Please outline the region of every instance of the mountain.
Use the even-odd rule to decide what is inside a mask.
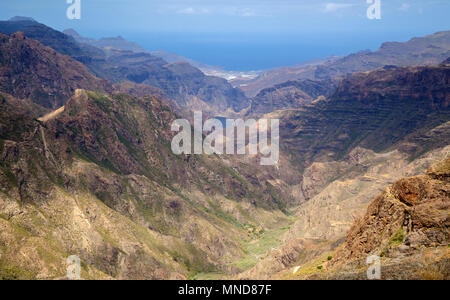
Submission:
[[[240,270],[231,263],[245,255],[240,242],[249,237],[248,229],[260,227],[269,230],[275,226],[284,226],[290,222],[279,206],[291,200],[272,185],[254,175],[247,177],[232,167],[235,163],[232,159],[213,156],[175,156],[170,149],[171,132],[170,124],[176,118],[171,109],[154,96],[138,98],[123,94],[108,95],[76,89],[75,95],[60,109],[37,120],[30,117],[22,106],[23,102],[5,94],[1,95],[0,132],[0,210],[1,244],[10,246],[1,248],[0,273],[1,278],[60,278],[65,276],[65,260],[69,253],[82,257],[84,278],[103,278],[152,279],[184,278],[203,272],[233,273]]]
[[[329,98],[297,110],[291,110],[277,114],[281,120],[281,138],[291,153],[298,157],[300,162],[331,158],[336,159],[341,158],[358,146],[379,152],[398,147],[412,155],[419,155],[439,145],[444,145],[448,139],[441,140],[437,137],[431,137],[425,141],[423,136],[419,138],[419,132],[423,135],[430,130],[449,121],[449,82],[450,70],[447,65],[439,65],[424,67],[413,67],[383,68],[370,72],[355,74],[342,81],[334,95]]]
[[[299,204],[294,210],[295,221],[284,235],[280,246],[261,254],[261,259],[251,268],[233,278],[246,279],[269,279],[328,278],[318,268],[324,271],[330,266],[329,258],[334,258],[352,225],[358,218],[363,217],[370,201],[388,186],[400,178],[420,175],[433,164],[448,157],[450,136],[449,83],[450,70],[447,65],[441,64],[436,66],[418,67],[388,67],[369,72],[355,74],[342,81],[335,94],[328,99],[321,99],[301,108],[274,112],[265,117],[280,118],[281,148],[287,163],[301,170],[302,175],[290,184]],[[347,239],[350,243],[355,240],[353,235]],[[346,269],[352,272],[362,266]],[[347,278],[342,273],[335,278]],[[368,234],[360,237],[367,238]]]
[[[120,37],[116,38],[105,38],[98,41],[82,37],[72,29],[64,31],[80,42],[104,49],[107,55],[103,63],[94,62],[87,64],[96,76],[109,79],[113,83],[129,81],[139,84],[144,84],[158,88],[164,91],[168,97],[176,101],[178,106],[185,110],[201,110],[210,114],[218,114],[238,112],[245,108],[249,105],[249,101],[241,91],[232,87],[225,79],[212,76],[206,76],[198,67],[205,70],[210,68],[175,54],[170,54],[162,51],[148,52],[135,43],[130,42]]]
[[[376,69],[335,78],[304,78],[278,85],[261,93],[258,101],[251,103],[256,115],[280,119],[280,160],[275,166],[259,166],[260,155],[173,155],[170,144],[174,133],[170,129],[173,120],[180,118],[176,112],[199,108],[220,116],[249,106],[248,99],[223,79],[207,76],[187,63],[169,63],[150,54],[123,50],[113,47],[99,48],[77,42],[72,38],[39,24],[25,25],[20,21],[0,23],[0,29],[14,25],[35,36],[35,40],[20,32],[1,36],[0,103],[0,279],[63,279],[66,275],[66,260],[69,255],[78,255],[82,262],[82,277],[96,279],[187,279],[224,278],[254,279],[293,278],[361,278],[362,258],[365,252],[385,254],[388,263],[399,261],[403,263],[385,274],[410,274],[411,265],[422,262],[412,244],[425,247],[426,256],[440,261],[435,264],[424,262],[428,276],[442,276],[445,263],[448,205],[446,164],[431,168],[425,177],[416,178],[437,161],[445,159],[450,151],[449,68],[448,60],[427,66],[405,66],[383,65]],[[414,220],[405,225],[402,240],[397,220]],[[37,40],[50,44],[69,55],[60,54]],[[390,189],[369,206],[370,201],[393,184]],[[386,208],[393,208],[393,214],[386,214]],[[109,79],[112,84],[91,74]]]
[[[128,41],[120,36],[114,37],[102,38],[98,40],[87,38],[80,35],[73,29],[68,29],[63,31],[63,33],[74,38],[78,43],[87,44],[99,48],[115,48],[126,51],[138,52],[146,52],[146,50],[136,43]]]
[[[152,51],[148,51],[135,42],[131,42],[127,40],[120,36],[116,37],[112,37],[102,38],[98,40],[82,36],[77,32],[73,29],[65,29],[63,33],[74,38],[78,43],[87,44],[100,48],[114,48],[126,51],[130,51],[138,53],[148,53],[152,55],[160,58],[169,63],[188,63],[197,68],[202,70],[206,69],[213,68],[213,67],[195,61],[184,57],[175,53],[170,53],[162,50]]]
[[[170,63],[188,63],[194,67],[198,68],[204,72],[207,70],[212,69],[217,69],[217,67],[213,67],[193,60],[188,58],[186,58],[178,54],[164,51],[165,50],[158,50],[156,51],[152,51],[151,54],[155,56],[159,57]]]
[[[320,97],[330,97],[334,92],[337,86],[335,82],[331,80],[314,81],[310,80],[300,80],[298,81],[290,81],[276,85],[274,87],[265,89],[260,92],[251,100],[251,104],[247,114],[253,116],[266,114],[278,110],[296,108],[312,103],[315,100]]]
[[[63,105],[73,94],[76,89],[83,88],[95,91],[103,92],[112,91],[112,86],[105,80],[98,79],[88,72],[85,66],[67,56],[60,54],[54,50],[44,46],[35,40],[25,37],[22,32],[9,35],[0,34],[0,90],[22,99],[28,99],[48,109],[54,109]]]
[[[384,43],[378,50],[373,52],[368,50],[356,53],[343,57],[333,57],[322,63],[314,63],[297,67],[283,68],[272,70],[264,73],[254,80],[246,82],[239,86],[249,97],[254,97],[260,90],[288,81],[309,79],[311,80],[334,79],[342,79],[349,73],[370,71],[387,65],[402,66],[429,65],[437,64],[450,56],[450,31],[442,31],[434,34],[419,38],[414,38],[404,43],[398,42],[392,42]]]
[[[163,60],[148,53],[138,53],[112,48],[101,49],[90,45],[77,43],[74,38],[37,22],[22,21],[16,22],[0,21],[0,32],[7,34],[22,31],[26,37],[38,40],[44,45],[52,48],[61,54],[67,55],[83,63],[92,74],[103,79],[107,79],[113,84],[130,81],[140,84],[146,84],[160,89],[165,92],[168,97],[176,101],[183,110],[202,108],[205,113],[213,114],[238,112],[249,105],[249,101],[241,91],[232,87],[225,79],[205,75],[199,70],[186,63],[169,64]]]
[[[240,90],[234,88],[224,79],[216,77],[206,76],[199,70],[186,63],[180,63],[168,64],[161,59],[146,53],[140,53],[117,51],[111,51],[106,60],[106,64],[95,67],[97,76],[104,78],[108,78],[112,83],[119,83],[125,81],[130,81],[139,84],[144,84],[158,88],[164,91],[167,96],[176,101],[179,106],[186,109],[195,110],[202,110],[206,113],[215,114],[222,114],[228,111],[233,112],[237,112],[248,106],[248,100]]]
[[[45,25],[32,20],[20,20],[18,21],[0,21],[0,32],[7,35],[21,31],[28,38],[36,40],[45,46],[49,47],[61,54],[70,56],[75,59],[81,62],[85,62],[91,58],[104,55],[99,50],[93,47],[79,46],[73,38],[51,28]]]

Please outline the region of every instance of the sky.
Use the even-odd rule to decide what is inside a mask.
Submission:
[[[312,59],[335,55],[343,55],[366,49],[376,50],[384,41],[405,41],[413,37],[450,29],[450,0],[381,0],[381,20],[367,18],[368,1],[378,0],[81,0],[81,20],[69,20],[66,15],[67,0],[21,0],[7,1],[3,0],[0,4],[0,19],[7,19],[16,15],[33,17],[38,21],[59,30],[73,28],[85,36],[96,38],[119,35],[139,43],[148,50],[163,50],[176,53],[208,64],[223,66],[228,69],[239,70],[257,70],[297,64]]]

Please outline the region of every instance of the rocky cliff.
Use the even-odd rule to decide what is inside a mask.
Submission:
[[[368,268],[365,259],[372,254],[381,257],[381,271],[382,279],[450,279],[449,229],[450,223],[450,158],[445,161],[437,164],[430,168],[425,175],[399,180],[372,201],[364,217],[356,222],[352,227],[342,247],[337,253],[330,267],[330,277],[337,278],[366,278],[366,273],[360,269]]]

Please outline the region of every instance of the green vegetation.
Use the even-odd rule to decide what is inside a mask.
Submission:
[[[246,256],[233,264],[241,270],[244,271],[249,269],[256,265],[260,259],[264,257],[272,248],[276,248],[282,244],[282,236],[287,230],[286,226],[284,228],[268,230],[261,230],[260,233],[249,232],[250,239],[243,245],[244,252],[246,253]],[[247,228],[255,228],[251,226]]]
[[[401,228],[391,237],[390,241],[390,245],[397,245],[403,242],[404,240],[404,233],[402,228]]]
[[[7,168],[4,172],[7,180],[9,184],[14,186],[18,186],[18,180],[16,176],[8,169]]]
[[[212,208],[212,213],[210,209],[205,209],[206,212],[214,214],[216,217],[224,221],[233,225],[238,228],[242,228],[244,226],[238,222],[235,218],[228,214],[223,211],[216,201],[214,201],[208,197],[207,201]]]
[[[103,108],[103,109],[105,112],[109,112],[111,110],[112,106],[111,100],[106,96],[92,91],[87,91],[87,93],[90,99],[94,100],[96,103],[98,105]]]
[[[199,250],[190,244],[182,244],[178,243],[173,249],[169,250],[170,255],[172,256],[175,261],[184,265],[189,275],[188,276],[189,279],[193,279],[200,274],[203,274],[204,277],[206,273],[207,274],[214,274],[218,272],[216,267],[212,264],[208,262],[206,253]]]
[[[295,274],[291,275],[292,274],[287,274],[285,279],[296,279],[300,278],[303,279],[308,276],[315,274],[319,272],[324,272],[324,266],[327,262],[329,257],[335,253],[332,252],[327,252],[329,253],[324,253],[321,255],[305,263],[299,268]]]
[[[0,262],[0,280],[31,280],[35,279],[36,275],[34,273],[22,268],[15,266],[9,266],[4,264]]]
[[[390,239],[388,244],[383,248],[380,254],[380,257],[384,257],[389,249],[396,246],[400,245],[404,240],[405,236],[404,235],[403,228],[400,228]]]
[[[225,277],[226,275],[226,274],[218,272],[214,272],[206,273],[201,272],[194,275],[189,278],[191,280],[219,280]]]

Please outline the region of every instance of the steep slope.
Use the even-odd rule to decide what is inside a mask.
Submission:
[[[344,77],[349,73],[370,71],[388,65],[403,66],[426,65],[432,65],[437,64],[450,56],[450,31],[446,31],[419,38],[414,38],[407,42],[402,43],[394,42],[384,43],[376,52],[368,51],[364,51],[349,55],[342,58],[331,58],[326,62],[298,67],[284,68],[272,70],[264,73],[254,80],[243,84],[240,88],[250,97],[254,97],[260,90],[288,81],[308,79],[312,80],[331,79],[338,79]]]
[[[347,236],[343,245],[336,250],[331,260],[314,260],[315,266],[321,263],[322,269],[301,267],[294,270],[294,275],[285,274],[285,278],[296,279],[368,279],[367,271],[369,267],[366,259],[371,256],[377,256],[380,260],[380,271],[381,279],[388,280],[446,280],[450,278],[449,268],[450,264],[449,239],[450,184],[449,180],[450,168],[450,159],[447,154],[447,160],[432,166],[424,175],[401,179],[386,189],[371,202],[364,217],[355,221]]]
[[[341,250],[337,252],[336,259],[332,262],[334,267],[338,266],[346,270],[351,264],[355,271],[351,273],[345,273],[341,270],[334,276],[348,278],[364,276],[366,274],[359,274],[358,260],[362,260],[371,255],[377,255],[382,257],[382,276],[386,279],[449,279],[450,253],[448,249],[450,233],[449,229],[450,221],[450,157],[447,160],[430,168],[425,175],[399,180],[372,201],[365,216],[353,225]]]
[[[170,125],[175,116],[170,109],[155,97],[137,98],[122,94],[111,96],[78,90],[63,109],[38,121],[27,116],[27,111],[21,109],[21,102],[7,95],[2,96],[0,122],[0,179],[2,183],[0,206],[2,233],[0,238],[6,247],[0,247],[2,270],[8,270],[6,276],[17,276],[21,278],[56,278],[64,276],[65,260],[71,253],[82,257],[85,275],[92,278],[177,278],[191,276],[200,272],[214,272],[231,273],[239,270],[231,264],[245,254],[240,243],[248,237],[247,228],[261,227],[267,229],[284,226],[290,221],[280,210],[277,203],[284,198],[277,189],[253,178],[249,180],[229,166],[232,162],[215,157],[174,156],[170,149]],[[269,188],[277,195],[277,199],[272,198]]]
[[[25,37],[23,33],[19,32],[8,36],[0,33],[0,90],[22,99],[28,99],[46,108],[57,108],[63,105],[73,94],[75,89],[83,88],[101,92],[112,91],[112,88],[108,82],[94,77],[81,63],[61,54],[50,48],[44,46],[35,40]]]
[[[449,144],[450,138],[449,81],[450,70],[446,66],[408,67],[387,70],[383,69],[364,74],[357,74],[343,81],[332,99],[320,101],[302,109],[280,113],[282,138],[282,146],[284,153],[288,153],[293,164],[304,170],[303,175],[298,182],[298,198],[307,201],[299,206],[296,215],[299,219],[291,228],[291,238],[300,237],[322,239],[331,241],[339,239],[348,229],[354,217],[364,210],[369,200],[377,194],[379,190],[396,179],[405,176],[416,175],[430,164],[421,162],[429,155],[439,155]]]

